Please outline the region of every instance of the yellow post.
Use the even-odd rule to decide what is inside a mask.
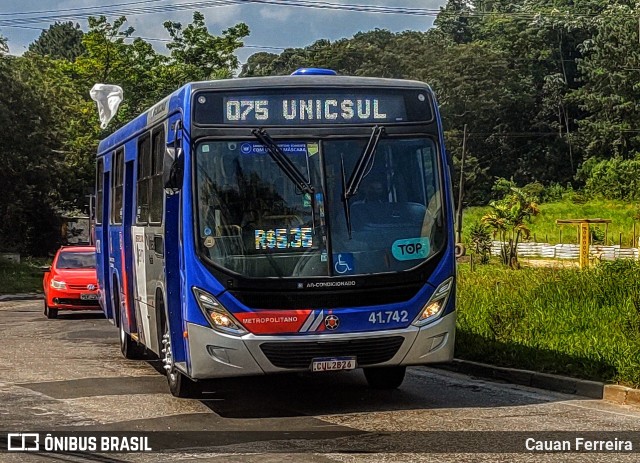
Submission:
[[[580,246],[579,265],[581,269],[589,267],[589,245],[590,239],[589,226],[589,222],[580,222]]]
[[[555,222],[559,225],[574,224],[579,225],[579,262],[580,268],[587,268],[589,265],[589,259],[590,237],[589,226],[593,223],[598,224],[602,223],[606,224],[611,223],[611,219],[603,219],[598,218],[594,219],[560,219]]]

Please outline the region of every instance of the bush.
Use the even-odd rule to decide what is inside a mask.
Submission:
[[[592,244],[601,245],[605,244],[605,231],[600,228],[601,227],[595,226],[590,229],[590,236]]]
[[[636,278],[640,271],[640,266],[636,261],[620,260],[601,264],[588,270],[538,268],[527,268],[514,272],[492,265],[479,267],[472,273],[467,265],[459,266],[458,294],[458,330],[456,336],[456,356],[465,359],[539,371],[563,374],[589,379],[622,383],[634,387],[640,387],[640,279]]]
[[[521,188],[522,192],[526,195],[531,198],[531,200],[537,202],[535,203],[540,203],[544,197],[545,193],[545,186],[538,182],[534,182],[528,184]]]
[[[16,264],[12,262],[5,261],[0,259],[0,294],[22,293],[35,292],[42,292],[43,273],[39,268],[46,264],[43,260],[32,261],[28,259],[20,264]]]
[[[562,200],[565,194],[569,192],[573,191],[571,184],[568,184],[566,188],[561,185],[557,183],[553,183],[546,187],[540,202],[557,202]]]
[[[539,204],[541,203],[561,201],[567,193],[573,194],[572,184],[567,184],[567,188],[557,183],[553,183],[546,187],[541,182],[533,182],[521,187],[520,190],[533,201]],[[517,187],[516,183],[512,180],[508,180],[503,178],[497,178],[492,188],[492,200],[501,199],[512,192],[512,190]]]
[[[613,199],[629,201],[640,200],[640,158],[629,160],[618,158],[596,162],[591,161],[583,170],[587,175],[585,187],[585,192],[589,195],[600,198],[607,199]]]
[[[508,180],[504,178],[497,178],[492,187],[491,192],[491,198],[495,200],[499,200],[511,193],[512,189],[517,187],[516,183],[512,179]]]

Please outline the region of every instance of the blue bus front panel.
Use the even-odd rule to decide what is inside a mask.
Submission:
[[[222,287],[198,261],[192,263],[189,281],[196,287],[216,296],[217,300],[248,332],[241,336],[230,335],[213,329],[196,300],[192,290],[187,299],[186,323],[189,357],[188,361],[190,376],[197,379],[293,371],[309,371],[312,358],[357,355],[359,367],[370,365],[380,366],[425,364],[450,361],[453,357],[455,318],[455,283],[451,284],[450,295],[440,317],[425,326],[417,327],[412,324],[440,284],[453,276],[454,266],[452,259],[445,258],[441,261],[429,281],[410,301],[376,306],[328,309],[318,308],[301,308],[297,310],[263,310],[244,306],[226,291],[216,294]]]

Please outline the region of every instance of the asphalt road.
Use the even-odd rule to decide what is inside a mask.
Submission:
[[[94,461],[110,463],[127,461],[302,462],[488,461],[497,462],[586,461],[640,461],[640,453],[525,453],[525,437],[542,438],[540,432],[565,431],[568,438],[581,435],[627,436],[626,431],[640,432],[640,410],[508,384],[495,383],[430,368],[411,368],[399,391],[370,391],[361,372],[315,375],[293,375],[223,380],[207,384],[201,400],[174,399],[169,393],[157,361],[126,361],[119,352],[116,329],[97,313],[62,313],[58,320],[47,320],[42,313],[42,301],[0,302],[0,372],[0,438],[8,432],[48,431],[135,432],[164,431],[162,448],[173,448],[159,453],[81,455],[77,453],[56,454],[0,453],[0,462],[67,462]],[[513,447],[513,442],[520,444],[522,453],[499,453],[500,449]]]

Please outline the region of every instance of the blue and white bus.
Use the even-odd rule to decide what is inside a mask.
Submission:
[[[184,398],[194,392],[196,380],[300,371],[319,372],[363,368],[369,385],[376,388],[397,388],[403,380],[406,366],[450,361],[453,355],[455,320],[455,273],[452,186],[438,108],[432,90],[422,82],[338,76],[324,70],[304,70],[287,77],[249,78],[187,84],[99,143],[97,163],[96,244],[101,305],[107,317],[119,328],[121,350],[126,358],[142,358],[149,350],[163,360],[171,393]]]

